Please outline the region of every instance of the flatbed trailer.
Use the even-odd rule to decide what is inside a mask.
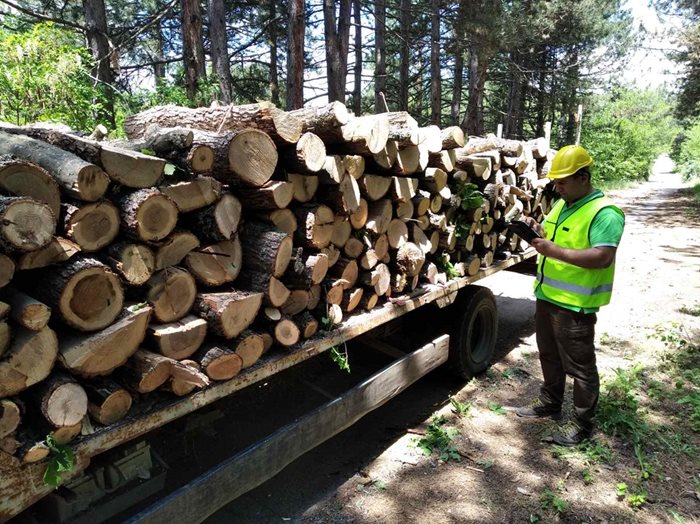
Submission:
[[[366,333],[425,305],[434,303],[441,309],[462,298],[466,307],[452,341],[448,334],[437,334],[433,342],[404,355],[396,353],[397,360],[337,398],[278,430],[216,466],[133,517],[132,522],[199,522],[239,496],[268,480],[297,458],[343,430],[363,416],[395,396],[421,377],[449,360],[459,375],[465,376],[486,366],[491,357],[496,336],[495,329],[481,330],[478,323],[487,322],[495,325],[495,304],[491,294],[463,290],[488,276],[531,258],[537,254],[532,248],[482,269],[476,275],[449,280],[445,285],[426,285],[409,294],[394,298],[373,310],[351,316],[336,328],[303,342],[290,352],[272,352],[265,355],[253,366],[229,381],[216,383],[196,393],[149,406],[141,412],[138,407],[124,420],[106,427],[96,428],[94,433],[83,437],[74,444],[75,466],[71,472],[62,474],[64,482],[76,477],[87,468],[93,458],[213,403],[251,385]],[[19,466],[7,460],[0,460],[0,522],[5,522],[28,508],[55,489],[44,484],[42,479],[46,463]],[[472,350],[480,353],[476,362],[470,362]],[[480,305],[470,299],[477,295]]]

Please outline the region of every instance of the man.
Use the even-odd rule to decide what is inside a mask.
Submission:
[[[549,417],[560,420],[567,375],[572,377],[574,382],[573,398],[575,410],[575,419],[561,427],[552,437],[553,442],[562,445],[574,446],[592,436],[595,411],[599,395],[599,379],[596,363],[594,341],[596,313],[600,307],[609,303],[613,285],[615,253],[624,229],[624,213],[592,185],[589,168],[594,162],[582,146],[564,146],[555,156],[548,174],[561,198],[557,200],[541,226],[530,218],[524,220],[544,238],[534,239],[532,244],[539,254],[535,285],[536,307],[536,335],[544,381],[539,398],[530,406],[516,409],[519,417]]]

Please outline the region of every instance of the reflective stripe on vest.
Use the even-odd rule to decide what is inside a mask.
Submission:
[[[606,268],[598,269],[588,269],[547,257],[540,257],[535,287],[539,286],[544,296],[557,302],[583,308],[595,308],[608,304],[612,293],[614,274],[614,262]],[[621,214],[623,213],[606,197],[600,196],[584,204],[559,224],[559,217],[565,206],[564,200],[557,201],[543,223],[546,237],[560,247],[574,249],[590,249],[589,231],[591,223],[601,209],[611,207]]]

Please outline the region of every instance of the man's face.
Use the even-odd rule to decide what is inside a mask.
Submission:
[[[554,180],[554,184],[557,191],[561,196],[565,202],[570,203],[574,202],[585,196],[589,191],[589,185],[588,176],[576,174],[563,178]]]

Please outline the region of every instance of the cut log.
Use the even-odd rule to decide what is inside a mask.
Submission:
[[[404,243],[408,242],[408,229],[405,222],[399,219],[392,219],[387,230],[387,236],[390,247],[394,249],[401,247]]]
[[[81,331],[95,331],[105,328],[115,320],[121,311],[124,299],[122,285],[117,276],[105,265],[94,258],[83,256],[76,256],[49,272],[38,272],[23,279],[24,286],[32,296],[51,307],[67,325]]]
[[[169,153],[173,151],[186,151],[191,147],[193,140],[193,132],[191,129],[182,127],[172,127],[166,128],[155,125],[151,125],[146,130],[143,136],[143,141],[146,148],[152,151],[158,156],[165,157]]]
[[[293,320],[283,316],[275,325],[272,331],[273,337],[277,343],[284,347],[290,347],[296,344],[301,339],[301,332],[299,328]]]
[[[424,174],[419,180],[419,185],[421,188],[433,193],[439,193],[447,184],[447,173],[441,169],[437,168],[427,168],[424,173]]]
[[[375,250],[369,247],[358,259],[359,267],[364,270],[369,270],[375,267],[379,261]]]
[[[159,186],[159,190],[173,201],[181,213],[191,212],[208,206],[216,202],[221,196],[222,190],[222,186],[220,182],[213,178],[208,176],[200,176],[190,180],[181,182],[167,183]]]
[[[396,254],[395,264],[398,271],[408,277],[413,277],[419,274],[425,261],[425,255],[419,247],[410,242],[405,242],[398,250]]]
[[[389,124],[389,129],[388,138],[404,146],[409,145],[417,145],[419,142],[419,126],[417,121],[406,111],[395,111],[386,113]]]
[[[0,299],[10,305],[10,316],[16,323],[23,327],[34,331],[38,331],[42,329],[47,325],[51,315],[51,311],[50,307],[22,292],[14,287],[10,286],[3,289],[0,293]]]
[[[350,215],[350,222],[353,228],[358,230],[364,227],[367,221],[368,217],[368,204],[365,199],[361,198],[359,202],[358,208],[355,212]]]
[[[199,283],[209,287],[213,287],[232,282],[238,277],[243,266],[241,242],[238,237],[204,247],[191,252],[185,257],[185,264]]]
[[[335,280],[327,279],[323,284],[322,288],[325,288],[325,302],[328,304],[333,304],[338,305],[342,302],[343,294],[344,289],[347,283],[347,281],[340,279]]]
[[[373,287],[376,294],[382,296],[388,291],[391,281],[391,273],[387,265],[383,263],[379,263],[373,270],[366,272],[361,272],[359,276],[359,280],[363,285]]]
[[[255,364],[259,359],[263,353],[264,347],[263,339],[258,334],[251,330],[246,329],[238,338],[230,342],[230,346],[234,353],[241,357],[243,370]]]
[[[289,297],[279,309],[283,314],[291,316],[296,315],[307,309],[309,301],[309,292],[304,289],[296,289],[291,291]]]
[[[378,259],[382,261],[388,253],[389,247],[388,238],[386,234],[382,234],[375,237],[373,241],[373,248]]]
[[[367,230],[377,234],[381,234],[386,232],[393,215],[393,209],[391,200],[387,199],[382,199],[368,204],[368,211],[366,223],[363,225]]]
[[[384,148],[389,136],[389,123],[385,114],[377,114],[351,118],[348,122],[340,128],[340,133],[325,135],[318,134],[326,144],[333,144],[344,153],[348,153],[364,155],[370,155],[379,152]]]
[[[420,248],[426,255],[431,252],[432,244],[421,228],[416,224],[412,224],[409,226],[410,232],[410,240]]]
[[[392,183],[392,179],[388,177],[368,174],[364,174],[358,181],[359,186],[362,194],[366,199],[373,202],[382,199],[388,191]]]
[[[149,393],[156,390],[168,380],[171,374],[171,360],[158,354],[143,350],[138,350],[118,371],[118,375],[123,382],[130,388],[135,391],[142,394]]]
[[[308,202],[314,198],[319,185],[319,180],[317,176],[310,176],[301,174],[289,173],[287,175],[288,181],[292,183],[293,189],[293,197],[295,201],[303,203]]]
[[[141,241],[158,241],[168,236],[173,230],[177,222],[178,210],[172,200],[155,188],[150,188],[128,193],[119,199],[121,218],[121,224],[124,232],[133,239]]]
[[[74,379],[67,374],[55,373],[32,390],[33,396],[45,419],[53,427],[75,426],[87,415],[88,401],[86,393],[82,386]]]
[[[214,344],[210,344],[197,352],[193,359],[200,365],[201,369],[210,379],[218,381],[228,380],[239,374],[242,368],[243,362],[240,356],[226,348]]]
[[[0,359],[0,398],[12,396],[45,379],[52,369],[58,353],[58,340],[55,334],[50,328],[46,327],[39,331],[32,331],[21,328],[17,330],[10,347]]]
[[[267,306],[280,307],[286,302],[289,297],[290,291],[280,280],[270,274],[257,271],[244,269],[241,273],[236,283],[236,287],[246,291],[263,293],[264,297],[263,301]]]
[[[442,149],[447,150],[465,146],[466,140],[463,130],[458,126],[451,126],[446,128],[442,129],[441,133]]]
[[[242,246],[242,259],[243,267],[262,272],[268,272],[275,277],[282,277],[289,264],[292,254],[293,241],[289,235],[273,226],[260,222],[249,221],[245,223],[240,235]]]
[[[419,182],[417,178],[396,177],[392,177],[392,184],[390,187],[389,194],[393,201],[407,201],[412,199],[417,194]]]
[[[55,264],[59,264],[68,260],[74,255],[81,251],[80,247],[75,243],[67,239],[59,237],[54,237],[46,246],[38,250],[22,254],[17,261],[17,269],[24,270],[43,268]],[[8,283],[14,274],[15,264],[9,257],[0,254],[0,285],[7,277]]]
[[[129,138],[134,139],[141,138],[149,125],[155,124],[161,127],[180,126],[217,132],[228,131],[238,131],[248,128],[257,128],[268,134],[277,144],[295,144],[299,140],[302,130],[302,121],[294,114],[282,111],[269,102],[261,102],[252,104],[234,106],[202,107],[194,109],[169,105],[151,108],[146,111],[127,117],[124,123],[124,130]]]
[[[334,101],[330,103],[322,106],[312,106],[290,111],[290,114],[302,121],[302,128],[304,132],[312,132],[322,137],[335,132],[349,121],[351,116],[346,107],[342,102]]]
[[[180,264],[186,256],[200,245],[199,239],[192,232],[181,230],[176,230],[162,241],[148,243],[154,253],[155,265],[155,270],[160,270],[172,266]]]
[[[163,355],[176,360],[186,359],[195,353],[203,343],[207,332],[207,322],[203,319],[190,314],[181,319],[172,323],[162,324],[151,324],[148,328],[148,337],[151,344]]]
[[[396,142],[389,139],[383,149],[377,153],[373,154],[368,163],[370,167],[376,167],[382,170],[390,170],[396,161],[398,154],[398,146]]]
[[[112,379],[103,378],[86,381],[82,383],[87,394],[88,402],[88,411],[91,418],[100,424],[107,426],[119,421],[125,417],[130,409],[133,401],[131,394],[124,388]]]
[[[197,366],[189,366],[173,359],[168,358],[171,364],[170,375],[170,379],[175,379],[179,382],[193,385],[196,387],[203,388],[209,386],[211,382],[210,381],[206,374],[200,372]]]
[[[137,152],[102,144],[100,154],[100,165],[113,181],[126,187],[135,188],[146,188],[156,185],[163,175],[166,162],[161,158]]]
[[[106,191],[109,184],[109,176],[97,166],[87,162],[69,152],[41,141],[24,136],[16,136],[0,131],[0,154],[11,155],[36,163],[52,175],[65,193],[74,198],[86,201],[95,201],[101,198]]]
[[[359,304],[362,298],[364,292],[364,288],[355,288],[344,291],[343,299],[340,305],[343,310],[348,313],[352,312]]]
[[[75,333],[61,333],[59,348],[59,361],[63,367],[73,374],[88,377],[108,375],[115,369],[125,363],[138,348],[144,338],[152,310],[150,307],[142,307],[134,312],[125,310],[121,318],[116,322],[105,329],[96,333],[87,334]]]
[[[331,243],[338,248],[342,248],[346,243],[352,233],[352,226],[347,216],[340,216],[335,217],[331,239]]]
[[[162,323],[174,322],[184,317],[192,308],[197,292],[194,277],[186,270],[179,267],[169,267],[155,273],[145,284],[145,299],[153,308],[153,318]]]
[[[346,172],[352,177],[357,180],[364,174],[365,166],[365,158],[360,155],[343,155],[343,164]]]
[[[318,284],[311,287],[308,291],[309,301],[307,307],[308,310],[315,310],[319,303],[322,297],[322,288],[320,284]]]
[[[13,279],[15,271],[15,262],[8,256],[4,254],[0,253],[0,288],[5,286]],[[49,247],[51,244],[49,242]],[[47,249],[46,247],[42,249]]]
[[[356,180],[347,173],[342,176],[339,185],[326,185],[320,189],[318,197],[326,203],[339,214],[347,217],[358,209],[360,200],[360,189]]]
[[[515,140],[506,140],[497,138],[495,135],[490,134],[485,137],[478,137],[470,136],[463,149],[464,155],[469,155],[494,149],[498,149],[504,156],[512,156],[517,157],[522,154],[523,146],[522,142]]]
[[[439,244],[440,248],[449,252],[454,251],[457,242],[457,238],[455,234],[455,228],[453,225],[449,225],[444,231],[440,232],[440,237]]]
[[[0,400],[0,439],[4,438],[14,433],[19,425],[21,420],[21,412],[17,403],[10,399]]]
[[[241,200],[245,209],[254,211],[261,210],[271,210],[285,208],[290,204],[294,197],[294,186],[292,182],[280,181],[269,181],[260,187],[250,188],[241,187],[237,189],[237,193]]]
[[[34,163],[9,157],[0,157],[0,190],[11,195],[28,197],[48,205],[57,218],[60,211],[61,196],[58,183],[44,168]]]
[[[328,274],[331,276],[343,281],[342,285],[343,289],[347,290],[354,286],[358,278],[358,267],[357,260],[340,257],[336,264],[328,270]]]
[[[395,208],[395,216],[405,222],[409,221],[414,216],[414,210],[413,199],[409,200],[397,202]]]
[[[9,252],[25,252],[37,250],[47,245],[53,237],[56,227],[56,217],[47,204],[25,197],[14,197],[0,196],[0,246]]]
[[[187,215],[186,221],[191,231],[195,231],[200,240],[213,243],[231,239],[237,231],[240,223],[242,208],[241,202],[233,195],[229,193],[224,193],[218,202],[207,207]]]
[[[363,241],[355,237],[350,237],[343,247],[343,252],[347,258],[355,259],[358,258],[363,252],[365,248]]]
[[[324,205],[318,205],[316,206],[303,206],[296,209],[295,213],[298,220],[302,225],[295,233],[295,239],[301,246],[318,249],[328,246],[333,232],[333,225],[335,217],[333,211],[328,207]]]
[[[104,200],[92,203],[72,202],[63,202],[60,207],[61,211],[58,222],[58,234],[78,244],[81,250],[88,252],[98,251],[112,242],[119,232],[120,220],[119,209],[110,202]]]
[[[145,245],[127,242],[119,242],[109,246],[102,258],[109,266],[129,284],[137,286],[142,285],[151,278],[155,269],[155,258],[152,251]]]
[[[197,295],[194,308],[199,315],[206,320],[210,330],[214,333],[228,339],[236,338],[253,322],[262,304],[263,294],[256,292],[235,291],[224,293],[201,293]]]
[[[340,250],[333,245],[331,243],[330,245],[320,250],[320,253],[326,255],[328,259],[328,268],[332,267],[337,261],[341,254]]]
[[[455,149],[450,149],[448,150],[443,150],[438,153],[430,154],[429,159],[428,166],[441,169],[447,173],[451,173],[455,168],[455,164],[457,156]]]
[[[297,316],[294,320],[298,327],[302,338],[307,339],[313,336],[317,333],[319,325],[317,320],[307,311]]]
[[[443,197],[439,194],[435,194],[430,201],[429,211],[435,214],[440,213],[443,205]],[[430,216],[430,212],[428,215]]]
[[[294,234],[298,227],[297,219],[293,211],[289,209],[280,209],[265,213],[258,213],[255,215],[256,219],[275,226],[278,229],[290,235]]]
[[[326,150],[325,145],[321,139],[316,135],[310,132],[305,132],[300,138],[296,145],[291,147],[287,147],[281,150],[280,159],[288,170],[297,172],[308,173],[314,173],[322,169],[326,159]]]
[[[410,175],[421,170],[421,150],[419,146],[415,145],[411,145],[399,149],[394,163],[391,167],[389,172],[404,176]]]
[[[375,307],[378,303],[379,297],[376,293],[368,290],[365,290],[361,299],[357,307],[357,308],[362,310],[369,311]]]
[[[176,377],[173,377],[171,372],[171,376],[169,380],[163,387],[163,389],[167,390],[178,396],[183,396],[187,395],[197,388],[197,385],[188,380],[183,380]],[[201,370],[200,364],[193,360],[183,360],[179,362],[182,365],[197,371]]]
[[[323,281],[329,269],[328,262],[328,255],[321,253],[311,254],[301,259],[299,264],[289,265],[283,279],[285,283],[291,288],[309,289],[314,285],[318,284]]]
[[[321,184],[332,185],[340,183],[342,178],[345,173],[345,167],[342,159],[343,157],[339,155],[328,155],[322,168],[318,171],[317,175],[318,179]]]

